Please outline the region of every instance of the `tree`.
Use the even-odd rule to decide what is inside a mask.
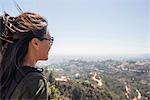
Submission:
[[[49,83],[48,87],[48,91],[50,95],[50,99],[55,100],[63,100],[61,98],[59,89],[54,86],[56,85],[50,85]]]
[[[54,71],[51,71],[49,75],[48,80],[50,83],[54,83],[55,82],[55,78]]]

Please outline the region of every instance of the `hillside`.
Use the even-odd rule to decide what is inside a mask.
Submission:
[[[68,62],[56,64],[49,66],[48,65],[45,69],[46,74],[51,85],[55,86],[60,92],[61,99],[68,100],[149,100],[150,98],[150,79],[149,81],[150,73],[150,65],[149,61],[117,61],[113,60],[95,61],[72,60],[71,60],[68,61]]]

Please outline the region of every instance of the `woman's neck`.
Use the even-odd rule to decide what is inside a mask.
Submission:
[[[32,57],[28,55],[26,55],[23,61],[23,64],[21,65],[26,66],[35,67],[35,65],[37,61],[37,60]]]

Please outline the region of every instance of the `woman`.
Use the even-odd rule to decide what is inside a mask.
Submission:
[[[53,37],[51,37],[47,29],[47,25],[48,25],[47,21],[42,17],[39,15],[35,13],[25,12],[27,13],[22,13],[18,16],[16,17],[12,17],[7,14],[2,15],[4,16],[0,16],[0,47],[1,57],[2,57],[0,62],[0,96],[1,100],[11,99],[18,100],[26,100],[30,99],[31,100],[35,99],[40,100],[47,100],[48,98],[47,87],[47,83],[45,78],[42,73],[42,71],[37,68],[36,68],[35,64],[36,64],[38,60],[47,60],[48,58],[48,53],[52,45],[53,41]]]

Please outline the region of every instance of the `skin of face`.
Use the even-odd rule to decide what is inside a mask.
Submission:
[[[48,53],[51,48],[52,45],[51,44],[52,41],[49,41],[51,37],[49,33],[45,34],[43,38],[46,38],[42,40],[40,40],[36,38],[34,38],[30,41],[28,51],[30,55],[30,57],[31,57],[37,61],[40,60],[47,60],[48,58]]]
[[[50,41],[51,36],[50,36],[49,32],[48,34],[45,34],[44,38],[47,38],[41,41],[38,42],[40,42],[39,45],[39,52],[38,50],[39,54],[39,60],[47,60],[48,58],[48,53],[51,47],[51,42],[53,41]]]

